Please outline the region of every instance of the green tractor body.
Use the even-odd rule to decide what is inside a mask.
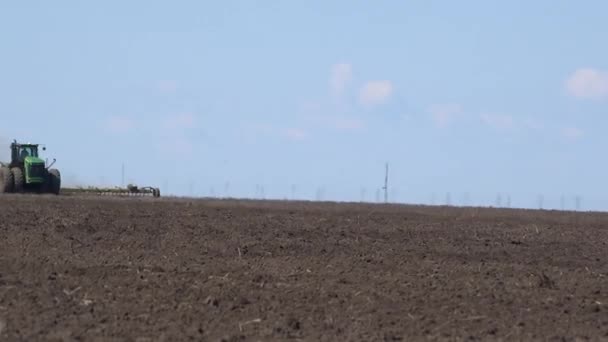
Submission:
[[[15,141],[10,145],[11,153],[11,159],[10,163],[0,163],[0,193],[19,193],[26,192],[49,193],[59,194],[61,183],[59,171],[55,169],[49,169],[52,165],[47,166],[45,161],[39,157],[39,144],[22,144]],[[43,146],[42,150],[47,150]]]

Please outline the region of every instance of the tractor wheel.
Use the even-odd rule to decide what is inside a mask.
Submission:
[[[61,186],[61,179],[60,172],[56,169],[50,169],[49,172],[49,186],[48,188],[50,192],[56,195],[59,195]]]
[[[0,167],[0,193],[11,193],[13,190],[14,181],[13,180],[13,175],[8,167]]]
[[[23,171],[19,168],[12,168],[11,171],[13,176],[14,186],[13,191],[16,193],[22,193],[24,190],[25,181]]]

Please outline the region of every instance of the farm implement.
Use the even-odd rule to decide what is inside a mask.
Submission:
[[[148,186],[144,187],[139,187],[130,183],[126,188],[115,187],[113,188],[87,187],[70,187],[61,189],[62,194],[71,195],[82,195],[105,196],[134,197],[160,197],[160,189]]]
[[[160,189],[148,186],[144,187],[139,187],[130,183],[126,188],[117,187],[113,188],[86,187],[61,187],[61,174],[57,169],[51,168],[55,163],[55,158],[50,164],[39,156],[39,150],[40,144],[19,143],[15,140],[10,144],[11,158],[10,162],[0,162],[0,194],[5,193],[34,193],[43,194],[48,193],[57,195],[61,194],[74,195],[122,196],[144,197],[145,196],[160,197]],[[46,151],[46,147],[42,146],[42,151]]]

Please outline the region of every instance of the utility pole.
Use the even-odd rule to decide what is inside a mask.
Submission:
[[[122,163],[121,174],[121,187],[124,187],[125,186],[124,182],[125,178],[125,167],[124,163]]]

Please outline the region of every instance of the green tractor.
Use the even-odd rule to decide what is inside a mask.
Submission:
[[[55,159],[48,167],[45,161],[40,158],[38,152],[39,144],[23,144],[19,143],[15,140],[10,146],[11,154],[11,163],[0,163],[0,193],[22,193],[26,192],[59,194],[61,186],[61,177],[58,170],[49,168],[55,163]],[[41,150],[46,151],[45,146]]]

